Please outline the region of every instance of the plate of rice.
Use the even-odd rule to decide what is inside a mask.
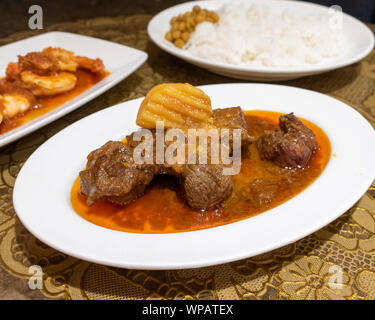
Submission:
[[[374,47],[374,35],[366,25],[357,19],[341,11],[339,6],[328,7],[300,1],[266,0],[208,0],[189,2],[166,9],[153,17],[148,26],[148,33],[153,42],[163,50],[184,60],[218,74],[238,79],[262,81],[271,81],[288,80],[329,71],[356,63],[368,55]]]

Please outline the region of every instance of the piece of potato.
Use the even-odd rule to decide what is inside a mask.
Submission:
[[[136,123],[143,128],[156,128],[156,121],[164,121],[164,128],[179,128],[184,129],[194,127],[210,127],[213,123],[211,103],[210,98],[201,90],[189,84],[177,83],[170,83],[158,85],[148,92],[139,109]]]

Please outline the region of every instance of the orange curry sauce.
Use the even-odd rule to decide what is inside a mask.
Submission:
[[[129,205],[122,207],[106,202],[98,202],[88,208],[86,204],[86,196],[80,194],[80,182],[78,177],[71,190],[71,202],[74,209],[81,217],[93,223],[106,228],[122,231],[140,233],[166,233],[198,230],[230,223],[257,215],[279,205],[298,194],[311,184],[323,171],[331,156],[331,146],[328,138],[322,130],[311,122],[301,119],[315,134],[320,147],[310,160],[308,167],[302,170],[294,170],[282,169],[270,162],[261,160],[255,144],[251,145],[247,153],[242,155],[241,173],[233,177],[234,183],[234,189],[230,198],[225,201],[221,208],[203,211],[194,211],[187,206],[182,195],[176,178],[165,176],[157,176],[141,197]],[[245,111],[245,117],[250,134],[256,137],[266,130],[278,128],[278,120],[280,113],[264,111]],[[258,206],[254,200],[255,195],[249,190],[249,186],[254,179],[272,179],[272,184],[276,186],[277,191],[273,194],[271,203],[266,206]]]
[[[16,116],[10,119],[5,119],[0,125],[0,135],[22,125],[40,116],[45,114],[77,96],[90,88],[103,79],[109,75],[109,72],[105,71],[99,74],[97,74],[81,69],[79,69],[74,73],[77,77],[77,84],[75,88],[67,92],[47,97],[41,97],[37,98],[37,105],[23,113]]]

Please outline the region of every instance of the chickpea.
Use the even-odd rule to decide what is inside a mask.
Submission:
[[[193,18],[192,17],[188,17],[190,18],[187,18],[186,23],[187,27],[194,26],[195,23]]]
[[[219,21],[219,17],[217,13],[213,11],[211,13],[211,17],[215,23]]]
[[[179,25],[179,29],[180,31],[184,31],[186,27],[186,24],[183,22],[182,21]]]
[[[170,31],[165,34],[165,39],[169,41],[173,41],[172,33]]]
[[[205,21],[205,17],[199,14],[195,17],[195,21],[197,25],[198,24],[201,23]]]
[[[172,25],[172,31],[174,31],[178,30],[179,25],[177,21]]]
[[[170,25],[172,25],[177,21],[176,17],[173,17],[170,21]]]
[[[185,44],[185,42],[181,39],[176,39],[174,43],[176,47],[180,48],[184,48],[183,47]]]
[[[186,42],[189,40],[190,36],[189,32],[183,32],[181,35],[182,40]]]
[[[172,35],[173,39],[175,39],[175,40],[179,38],[180,38],[181,34],[182,33],[178,30],[177,30],[173,32]]]
[[[195,12],[198,12],[202,9],[197,5],[196,4],[193,8],[194,13]]]

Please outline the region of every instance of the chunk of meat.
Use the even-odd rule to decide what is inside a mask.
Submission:
[[[211,208],[219,205],[231,195],[233,187],[232,177],[228,175],[223,175],[223,166],[219,165],[184,165],[181,176],[181,184],[184,191],[185,197],[188,204],[192,209],[201,210]]]
[[[213,118],[214,126],[220,129],[230,129],[229,135],[230,134],[229,140],[232,147],[233,143],[233,129],[241,129],[241,146],[244,147],[250,145],[254,139],[248,132],[247,126],[242,109],[239,107],[230,107],[232,108],[216,109],[213,110]]]
[[[121,205],[126,205],[139,197],[144,191],[146,187],[151,181],[155,172],[155,167],[152,165],[139,165],[133,162],[132,152],[127,145],[122,142],[109,141],[99,149],[93,151],[89,154],[86,169],[80,172],[81,188],[81,193],[88,196],[86,204],[91,205],[96,201],[105,200]]]
[[[197,210],[208,209],[219,205],[225,201],[231,194],[233,190],[233,185],[232,176],[223,174],[224,165],[220,164],[210,164],[206,165],[196,164],[187,164],[182,167],[180,175],[181,177],[181,184],[185,194],[186,200],[190,207]],[[233,149],[233,129],[241,129],[241,147],[245,147],[252,143],[253,139],[249,134],[244,115],[240,107],[233,107],[231,108],[217,109],[213,110],[213,123],[216,128],[221,129],[229,129],[229,138],[230,148]],[[171,170],[176,170],[175,165]]]
[[[280,116],[279,121],[280,130],[272,131],[266,131],[263,135],[259,137],[256,144],[262,159],[272,161],[279,166],[289,168],[305,168],[312,155],[319,147],[314,134],[312,130],[307,127],[292,113],[286,115]]]
[[[199,210],[215,207],[225,201],[231,194],[233,187],[232,177],[228,175],[223,175],[223,170],[224,166],[220,164],[215,165],[211,164],[204,165],[202,164],[173,164],[163,163],[165,164],[154,165],[154,173],[160,175],[166,174],[175,176],[180,179],[181,186],[184,192],[186,201],[189,206],[194,209]],[[129,148],[134,149],[140,142],[134,140],[134,133],[127,137]]]
[[[232,177],[223,175],[223,165],[216,165],[210,164],[206,165],[200,164],[171,164],[165,163],[163,164],[155,165],[155,174],[162,175],[172,175],[179,178],[181,186],[185,194],[185,198],[188,205],[193,209],[200,210],[211,208],[218,205],[227,199],[230,195],[233,188]],[[126,137],[129,148],[133,149],[137,147],[140,142],[134,140],[134,133]],[[155,152],[156,148],[154,144],[153,149],[155,162]],[[155,135],[155,130],[152,130],[153,134]]]
[[[278,191],[280,187],[279,183],[278,183],[272,179],[262,179],[258,178],[258,179],[253,180],[249,186],[248,195],[252,204],[257,208],[268,208],[271,204],[274,198],[274,196]]]
[[[292,113],[279,117],[279,126],[282,131],[290,135],[294,135],[300,140],[304,142],[307,147],[313,151],[316,151],[319,147],[314,134],[312,130],[307,127]]]

